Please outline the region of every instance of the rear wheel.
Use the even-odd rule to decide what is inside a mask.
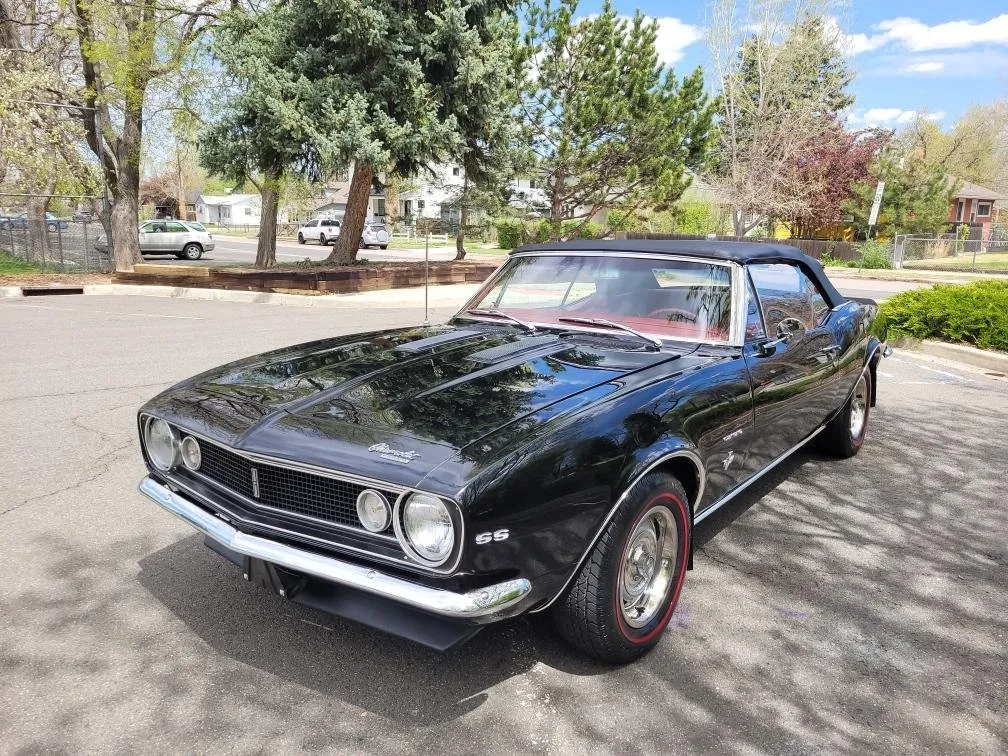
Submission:
[[[827,425],[820,437],[820,448],[826,453],[841,458],[848,458],[857,454],[863,442],[867,427],[870,409],[871,385],[871,376],[869,371],[865,370],[858,379],[853,392],[841,411]]]
[[[181,255],[181,258],[192,261],[199,260],[203,254],[203,249],[199,244],[191,243],[185,246]]]
[[[388,247],[387,243],[382,245],[379,245],[379,248],[383,250],[386,250]]]
[[[654,471],[637,483],[581,567],[566,595],[559,600],[553,611],[558,630],[571,644],[586,654],[606,663],[626,663],[640,657],[656,645],[669,622],[679,597],[686,571],[691,533],[688,501],[682,484],[672,476]]]
[[[325,235],[324,233],[319,235],[319,243],[324,246],[327,244],[327,240]]]

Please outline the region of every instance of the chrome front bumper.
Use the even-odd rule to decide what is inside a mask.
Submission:
[[[234,552],[382,597],[447,618],[473,620],[502,611],[522,600],[531,590],[531,583],[522,577],[464,593],[457,593],[425,586],[366,567],[300,549],[278,542],[240,532],[226,522],[174,492],[151,477],[145,477],[139,486],[139,491],[163,508],[176,515],[210,538]]]

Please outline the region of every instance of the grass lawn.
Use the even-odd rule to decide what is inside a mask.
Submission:
[[[35,273],[42,272],[43,268],[40,264],[29,262],[13,256],[5,250],[0,250],[0,275],[11,275],[25,273]]]
[[[910,268],[970,271],[974,269],[974,259],[972,254],[963,254],[955,257],[934,258],[919,260],[904,260],[903,268]],[[977,253],[975,260],[975,270],[1008,270],[1008,253],[998,252],[996,253]]]

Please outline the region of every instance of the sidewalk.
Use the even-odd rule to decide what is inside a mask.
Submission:
[[[872,280],[895,281],[932,284],[937,283],[968,283],[979,280],[1008,280],[1008,276],[1002,274],[908,269],[862,269],[843,267],[827,267],[826,272],[831,280],[847,279],[856,280]]]

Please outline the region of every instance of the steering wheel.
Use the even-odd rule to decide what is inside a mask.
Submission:
[[[650,319],[666,318],[670,321],[684,321],[693,323],[697,322],[697,314],[688,310],[677,308],[659,308],[649,313],[647,317]]]

